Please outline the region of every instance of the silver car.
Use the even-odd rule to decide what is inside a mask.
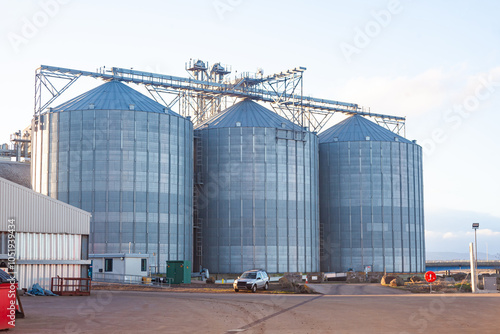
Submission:
[[[239,277],[234,281],[233,286],[235,292],[237,292],[241,289],[245,289],[250,290],[254,293],[259,289],[269,290],[269,277],[266,271],[261,269],[252,270],[246,271]]]

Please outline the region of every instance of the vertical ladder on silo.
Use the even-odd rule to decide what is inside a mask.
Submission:
[[[198,258],[201,265],[202,253],[202,221],[199,217],[198,219],[198,223],[196,227],[196,233],[195,237],[196,243],[196,255]]]
[[[201,191],[201,188],[203,184],[202,173],[201,174],[202,168],[202,142],[200,137],[194,137],[195,155],[194,177],[193,210],[193,217],[194,239],[195,244],[194,246],[195,252],[194,257],[198,261],[197,265],[202,265],[202,219],[199,217],[198,202]]]
[[[193,218],[194,240],[194,250],[195,248],[194,256],[197,261],[196,265],[200,265],[202,264],[201,259],[202,261],[202,222],[200,218],[199,219],[199,214],[196,202],[198,201],[195,197],[193,204]],[[197,191],[195,188],[195,193],[197,193]]]
[[[194,138],[195,146],[195,184],[198,185],[202,185],[203,183],[202,170],[202,141],[200,137],[196,137]]]
[[[323,259],[326,253],[324,248],[325,244],[324,239],[324,224],[320,222],[319,226],[320,232],[320,238],[319,242],[320,248],[320,260]]]

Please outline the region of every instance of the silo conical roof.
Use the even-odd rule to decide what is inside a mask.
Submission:
[[[326,143],[338,141],[340,142],[355,141],[366,141],[368,136],[370,141],[395,141],[395,137],[399,142],[412,143],[412,142],[405,138],[396,134],[385,128],[359,115],[354,115],[333,126],[319,134],[320,143]]]
[[[123,83],[114,80],[103,84],[64,103],[50,110],[56,112],[93,109],[96,110],[130,110],[152,112],[164,113],[177,116],[180,116],[174,112]]]
[[[301,131],[303,129],[300,126],[293,123],[272,111],[253,101],[248,99],[245,99],[206,120],[198,125],[196,129],[211,128],[224,128],[240,126],[243,127],[256,127],[281,128],[291,130]]]

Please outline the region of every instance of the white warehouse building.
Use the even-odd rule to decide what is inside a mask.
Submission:
[[[8,264],[15,262],[15,269],[14,275],[19,282],[19,287],[30,289],[34,283],[39,283],[44,289],[50,289],[51,278],[59,276],[66,278],[88,278],[88,270],[91,262],[88,258],[88,240],[90,225],[90,213],[36,192],[0,177],[0,263]],[[11,258],[9,260],[9,235],[15,242],[15,261]]]

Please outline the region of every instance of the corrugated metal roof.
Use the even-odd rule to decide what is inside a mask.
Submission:
[[[90,230],[90,220],[91,214],[73,206],[41,194],[0,177],[0,221],[5,222],[0,226],[0,231],[6,231],[7,227],[7,223],[9,219],[15,219],[16,232],[53,233],[81,234],[88,235]]]
[[[301,127],[280,116],[274,112],[253,101],[246,99],[230,107],[218,114],[199,124],[195,129],[214,128],[224,128],[241,126],[242,127],[257,127],[280,128],[299,131],[303,129]]]
[[[15,162],[5,161],[0,161],[0,177],[8,180],[23,186],[27,188],[31,189],[31,185],[30,164],[28,163]]]
[[[178,114],[126,85],[118,81],[110,81],[99,86],[64,103],[54,108],[48,109],[54,112],[95,109],[93,110],[130,110],[163,113],[179,116]],[[133,104],[133,110],[131,107]]]
[[[366,141],[368,136],[370,141],[395,141],[397,137],[397,141],[408,143],[412,143],[411,141],[394,133],[387,129],[359,115],[354,115],[333,126],[319,134],[320,143],[326,143],[338,141],[342,142],[351,141]]]

